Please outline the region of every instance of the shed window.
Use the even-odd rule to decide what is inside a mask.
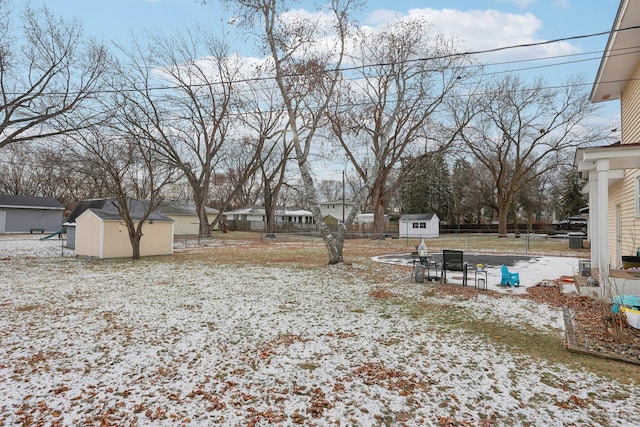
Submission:
[[[413,222],[412,224],[412,228],[415,229],[419,228],[419,223],[417,222]]]
[[[420,222],[420,224],[419,228],[424,229],[426,229],[426,222]]]

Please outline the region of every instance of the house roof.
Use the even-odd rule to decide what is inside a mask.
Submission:
[[[45,209],[65,210],[65,208],[60,201],[54,198],[50,197],[20,196],[21,195],[0,195],[0,207],[13,208]]]
[[[190,201],[174,201],[166,200],[161,202],[157,210],[160,213],[167,215],[196,215],[196,207],[194,202]],[[209,214],[215,214],[219,212],[218,210],[213,208],[205,207],[206,212]]]
[[[342,198],[338,200],[333,200],[323,201],[319,203],[323,205],[326,204],[340,204],[340,206],[343,202]],[[345,205],[353,205],[355,204],[354,201],[348,199],[344,201]]]
[[[622,0],[619,7],[591,92],[590,99],[593,103],[617,99],[620,99],[622,91],[632,75],[638,61],[637,48],[637,42],[640,38],[640,1]]]
[[[264,207],[252,205],[247,207],[241,208],[235,210],[227,211],[224,212],[225,215],[238,215],[249,214],[264,215],[265,213],[265,209]]]
[[[400,216],[400,221],[406,221],[425,220],[429,221],[432,220],[435,216],[435,218],[439,219],[437,215],[434,213],[426,213],[424,214],[404,214]]]
[[[224,213],[226,216],[231,215],[265,215],[265,208],[261,206],[254,206],[256,205],[225,212]],[[313,216],[312,212],[307,210],[296,208],[276,208],[275,214],[278,215],[305,216]]]

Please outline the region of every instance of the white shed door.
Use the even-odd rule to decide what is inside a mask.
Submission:
[[[1,233],[5,232],[6,216],[6,211],[0,211],[0,233]]]

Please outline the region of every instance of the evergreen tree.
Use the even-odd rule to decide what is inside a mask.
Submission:
[[[579,173],[574,168],[570,168],[563,171],[561,178],[561,193],[558,214],[560,218],[563,218],[578,214],[580,209],[588,205],[588,200],[585,194],[581,193],[586,181],[581,178]]]
[[[443,153],[432,153],[415,160],[415,165],[406,175],[400,189],[400,200],[403,213],[436,213],[441,220],[450,221],[452,215],[454,204],[451,188],[451,179],[448,167]]]

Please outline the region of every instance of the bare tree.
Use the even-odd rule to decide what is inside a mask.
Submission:
[[[22,14],[23,30],[21,34],[13,33],[11,12],[0,13],[0,26],[2,34],[0,40],[0,148],[15,143],[46,139],[90,126],[96,118],[90,110],[84,108],[95,95],[105,66],[106,53],[104,47],[87,40],[83,34],[81,25],[76,21],[66,21],[56,17],[47,9],[35,9],[27,7]]]
[[[0,151],[0,193],[19,195],[30,195],[37,196],[39,190],[36,161],[33,155],[34,150],[31,144],[24,143],[6,147]]]
[[[581,142],[599,140],[604,134],[604,130],[592,117],[598,107],[590,102],[578,78],[568,81],[560,88],[549,88],[542,78],[528,84],[515,75],[506,75],[487,82],[480,93],[474,96],[464,109],[458,104],[451,109],[460,137],[471,154],[491,175],[491,186],[495,188],[494,199],[499,221],[499,236],[504,237],[507,233],[507,216],[518,196],[529,181],[556,169],[559,165],[571,163],[570,155]]]
[[[162,189],[175,179],[174,171],[160,159],[149,141],[135,135],[117,134],[107,128],[92,128],[80,133],[72,134],[68,150],[84,169],[84,174],[100,184],[106,191],[105,195],[113,198],[119,214],[126,226],[132,247],[132,259],[140,259],[140,242],[143,236],[143,225],[158,206],[162,199]]]
[[[338,200],[342,198],[343,190],[343,185],[341,181],[333,180],[321,180],[318,186],[318,191],[320,195],[325,200]]]
[[[253,79],[248,80],[246,84],[247,95],[244,100],[245,112],[242,116],[245,126],[252,130],[254,134],[266,138],[260,153],[260,185],[262,200],[265,209],[266,231],[273,236],[276,230],[276,210],[280,192],[285,182],[287,168],[293,148],[292,140],[287,138],[287,124],[285,118],[285,110],[278,92],[271,80],[264,75],[263,66],[256,70]]]
[[[216,171],[225,174],[229,173],[228,165],[223,165],[223,160],[230,151],[227,145],[251,143],[252,147],[242,152],[251,154],[240,163],[236,161],[233,168],[236,179],[234,187],[220,203],[221,214],[233,198],[241,192],[246,179],[251,178],[259,166],[259,153],[267,136],[246,140],[237,129],[239,100],[234,89],[234,81],[239,80],[241,63],[234,58],[227,55],[225,46],[221,42],[211,39],[200,31],[171,35],[155,34],[147,45],[135,41],[130,49],[123,49],[128,59],[116,65],[118,76],[113,85],[117,94],[113,104],[125,108],[117,108],[119,124],[130,133],[137,133],[152,142],[155,150],[168,164],[182,172],[191,187],[200,224],[199,235],[209,235],[219,220],[220,214],[210,225],[205,209],[208,205],[211,187]]]
[[[453,140],[453,135],[436,135],[432,117],[447,95],[454,89],[464,74],[462,66],[467,64],[467,57],[455,55],[456,50],[454,42],[439,35],[430,35],[430,25],[421,20],[399,21],[375,34],[361,32],[355,55],[358,74],[340,91],[341,99],[329,112],[333,133],[341,144],[362,180],[366,181],[371,175],[375,176],[371,190],[371,199],[374,216],[374,232],[381,235],[385,230],[384,215],[390,200],[397,191],[408,168],[396,173],[392,172],[409,153],[427,155],[430,150],[442,150],[442,144],[432,147],[427,146],[428,141],[435,138],[447,140],[444,145]],[[375,159],[381,159],[374,169]]]
[[[312,171],[311,156],[321,150],[318,134],[330,103],[335,99],[336,86],[341,76],[341,69],[346,49],[347,39],[351,30],[350,14],[358,4],[353,0],[333,0],[324,8],[321,17],[297,17],[293,19],[282,13],[288,11],[287,1],[271,0],[221,0],[225,4],[237,10],[239,24],[244,26],[248,31],[255,32],[271,62],[273,78],[277,86],[287,113],[288,130],[290,131],[296,160],[302,179],[305,200],[311,208],[328,252],[328,263],[333,264],[342,262],[345,233],[348,226],[356,217],[357,207],[350,212],[344,226],[334,235],[323,221]],[[362,201],[368,190],[368,185],[356,197],[356,206]]]

